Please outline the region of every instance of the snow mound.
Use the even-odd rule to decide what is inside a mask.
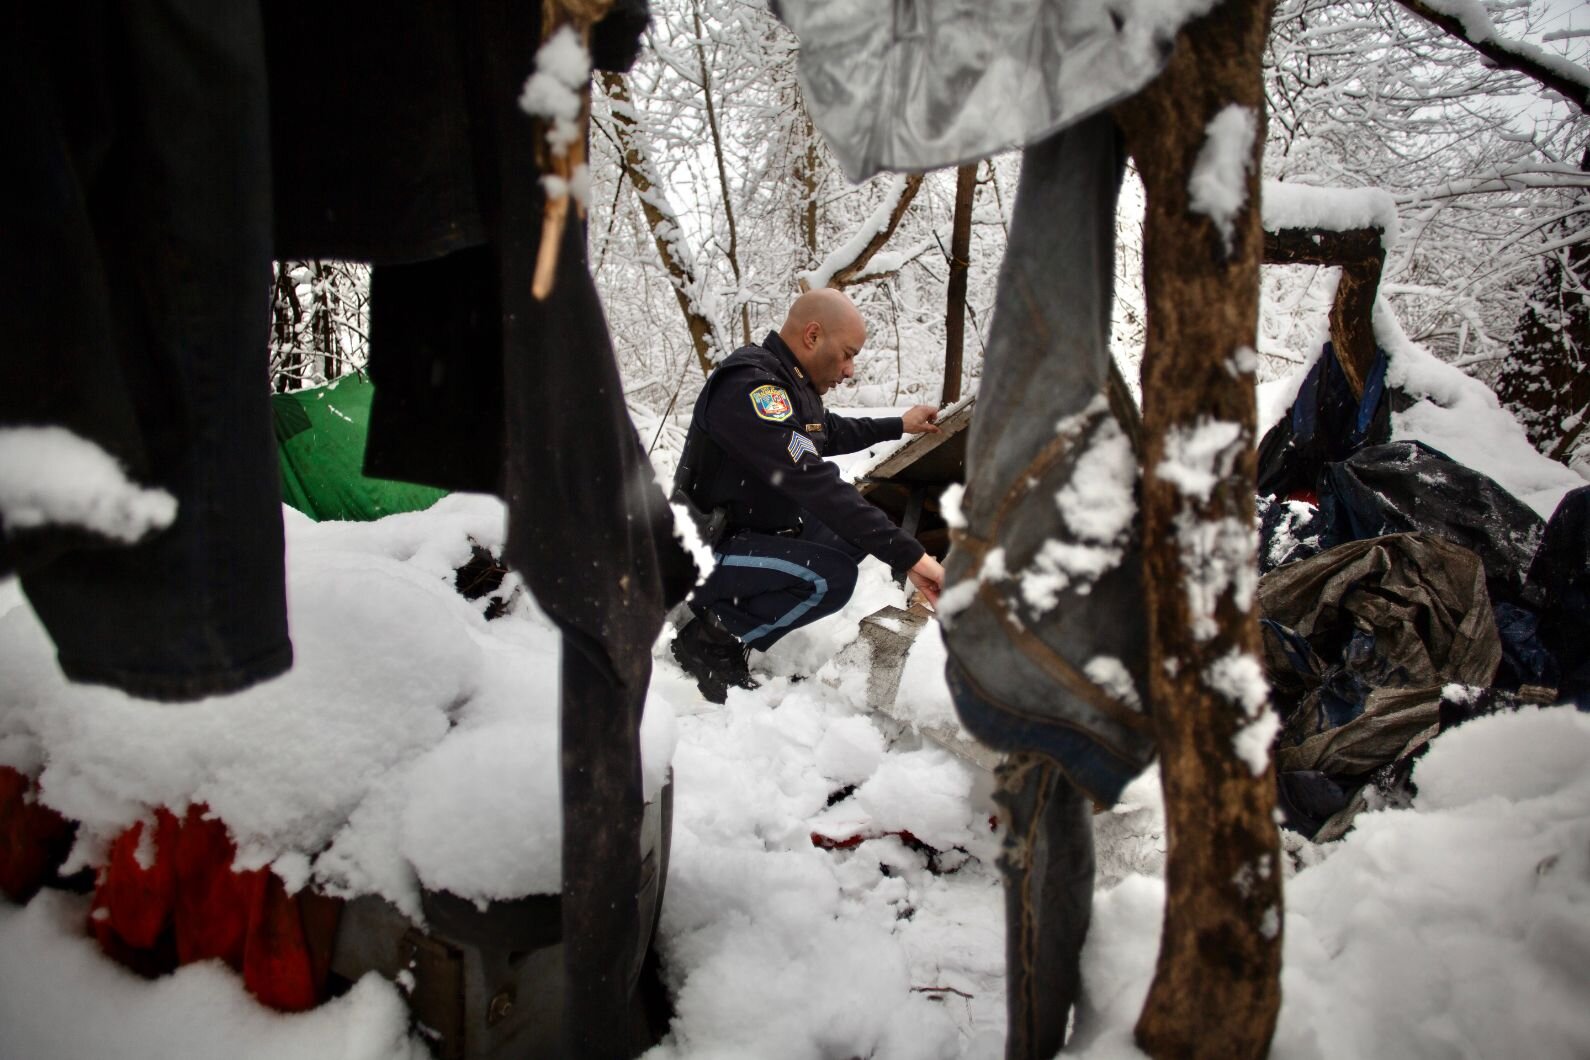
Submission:
[[[77,857],[92,864],[109,839],[161,806],[178,810],[202,802],[227,825],[246,867],[274,863],[291,887],[304,883],[303,858],[315,858],[311,878],[338,894],[377,893],[417,917],[420,885],[477,900],[556,892],[561,880],[557,721],[558,633],[510,577],[503,590],[514,602],[508,615],[490,623],[454,590],[454,570],[470,559],[471,540],[491,549],[501,546],[504,509],[493,499],[455,494],[425,512],[399,514],[371,523],[316,523],[288,511],[287,526],[289,618],[297,661],[287,674],[234,695],[178,705],[143,702],[111,689],[67,683],[55,665],[52,646],[28,607],[12,607],[0,620],[0,763],[39,777],[44,802],[83,825]],[[662,785],[674,739],[669,704],[653,696],[642,731],[648,798]]]
[[[1446,733],[1417,764],[1412,778],[1418,790],[1416,805],[1422,810],[1452,810],[1472,805],[1477,799],[1490,798],[1512,803],[1552,797],[1577,785],[1590,783],[1585,764],[1590,762],[1590,715],[1560,708],[1546,709],[1530,707],[1515,714],[1500,714],[1476,719]]]
[[[432,1055],[418,1035],[410,1036],[408,1009],[397,988],[374,973],[362,977],[345,995],[306,1013],[287,1015],[266,1009],[245,991],[241,979],[218,960],[192,964],[150,982],[107,960],[81,928],[88,915],[87,898],[46,891],[22,909],[0,903],[0,1057],[116,1057],[120,1060],[208,1060],[228,1056],[259,1060],[300,1060],[307,1057],[347,1060],[426,1060]]]
[[[1584,972],[1590,953],[1590,719],[1566,706],[1480,718],[1437,738],[1414,773],[1420,792],[1413,808],[1363,814],[1344,840],[1312,851],[1287,886],[1281,1015],[1271,1055],[1286,1060],[1310,1058],[1498,1056],[1571,1057],[1590,1055],[1590,1009],[1584,1005]],[[1162,880],[1130,875],[1099,898],[1083,961],[1090,1000],[1078,1056],[1099,1058],[1131,1055],[1131,1030],[1152,977],[1164,900]]]

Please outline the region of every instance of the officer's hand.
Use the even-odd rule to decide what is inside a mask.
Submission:
[[[939,410],[933,405],[921,404],[911,407],[902,414],[904,432],[908,434],[939,433],[940,429],[935,423]]]
[[[936,609],[945,576],[942,565],[929,554],[924,554],[908,572],[907,577],[914,586],[921,591],[931,607]]]

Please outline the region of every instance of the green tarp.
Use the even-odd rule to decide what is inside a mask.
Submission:
[[[373,387],[362,375],[348,375],[324,387],[272,395],[274,428],[278,444],[284,502],[316,520],[372,520],[394,513],[426,509],[446,494],[446,490],[363,476],[362,466]]]

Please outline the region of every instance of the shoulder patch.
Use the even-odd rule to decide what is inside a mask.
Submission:
[[[809,454],[820,459],[820,454],[812,441],[801,433],[792,430],[787,449],[792,461],[798,464],[803,454]]]
[[[786,391],[781,387],[769,383],[753,389],[749,394],[756,416],[768,421],[781,422],[789,419],[793,414],[792,403]]]

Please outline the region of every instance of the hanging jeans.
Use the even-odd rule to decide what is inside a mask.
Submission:
[[[1153,739],[1141,704],[1147,639],[1136,528],[1135,457],[1105,398],[1113,279],[1114,211],[1123,158],[1114,124],[1102,114],[1026,149],[969,448],[963,529],[955,533],[946,563],[948,594],[975,580],[976,590],[963,607],[943,606],[950,687],[961,721],[983,744],[1011,753],[997,793],[1010,824],[1001,865],[1007,882],[1008,1058],[1048,1058],[1064,1044],[1068,1012],[1077,998],[1079,957],[1089,915],[1093,868],[1088,799],[1108,806],[1153,757]]]

